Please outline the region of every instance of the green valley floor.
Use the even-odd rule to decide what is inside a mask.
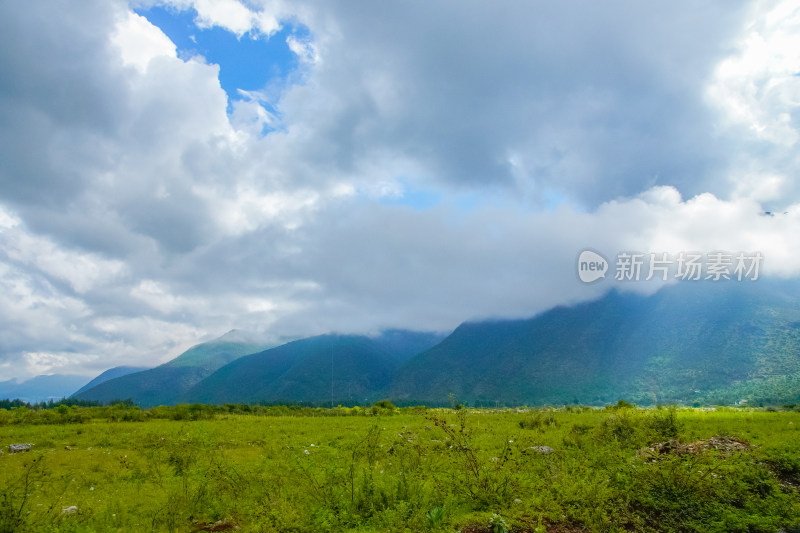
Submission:
[[[145,410],[130,406],[0,410],[0,532],[167,531],[313,532],[370,531],[403,532],[576,532],[580,531],[693,532],[800,532],[800,413],[790,410],[772,412],[753,409],[641,409],[623,404],[607,408],[514,409],[496,410],[396,408],[386,403],[370,408],[309,409],[183,406]],[[31,444],[29,451],[12,452],[10,444]]]

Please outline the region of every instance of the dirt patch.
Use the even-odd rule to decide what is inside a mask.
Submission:
[[[664,455],[698,455],[712,450],[727,455],[737,452],[746,451],[752,448],[748,441],[737,437],[722,435],[717,435],[705,440],[701,440],[691,443],[683,444],[676,440],[672,440],[654,444],[648,447],[640,449],[638,453],[640,456],[651,460],[655,460]]]
[[[224,519],[211,523],[199,523],[195,522],[193,531],[197,533],[202,532],[217,532],[234,531],[239,529],[238,525],[230,519]]]

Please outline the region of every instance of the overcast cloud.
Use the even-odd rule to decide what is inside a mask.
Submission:
[[[471,318],[530,316],[551,306],[597,297],[614,281],[583,285],[575,277],[575,258],[586,246],[603,252],[762,251],[764,276],[800,276],[800,256],[794,252],[800,228],[800,5],[796,2],[675,2],[660,7],[632,2],[305,2],[169,0],[156,3],[180,10],[195,9],[198,28],[223,27],[240,38],[272,39],[283,24],[304,25],[309,34],[285,39],[300,65],[294,71],[232,101],[219,84],[219,66],[180,51],[161,30],[132,10],[154,4],[119,0],[0,2],[0,380],[46,373],[94,374],[116,365],[155,365],[235,327],[275,338],[328,332],[374,332],[387,326],[446,331]]]

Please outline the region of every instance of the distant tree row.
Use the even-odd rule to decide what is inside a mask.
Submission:
[[[397,408],[388,400],[382,400],[370,406],[337,407],[331,408],[296,405],[226,404],[220,406],[201,404],[182,404],[171,406],[161,406],[144,409],[136,405],[130,400],[116,400],[106,405],[101,405],[96,402],[89,402],[66,399],[59,402],[47,402],[32,404],[18,400],[0,400],[0,425],[23,424],[60,424],[83,423],[94,420],[119,421],[143,421],[151,419],[186,420],[208,420],[219,416],[234,415],[317,417],[344,416],[384,416],[402,413],[424,413],[427,409],[423,406]]]
[[[63,398],[59,400],[50,400],[46,402],[31,403],[18,399],[0,399],[0,409],[9,409],[23,407],[36,410],[45,409],[52,409],[63,405],[69,407],[73,406],[86,407],[93,407],[103,405],[99,402],[91,400],[82,400],[71,398]]]

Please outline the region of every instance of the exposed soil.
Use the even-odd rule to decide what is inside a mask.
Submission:
[[[239,527],[236,523],[229,519],[225,519],[210,523],[194,523],[195,528],[193,531],[197,533],[202,532],[217,532],[234,531],[239,529]]]
[[[748,441],[737,437],[722,435],[717,435],[705,440],[700,440],[692,443],[684,444],[676,440],[672,440],[654,444],[650,446],[639,450],[639,455],[652,460],[657,460],[659,456],[668,455],[698,455],[712,450],[727,455],[737,452],[749,450],[751,446]]]

